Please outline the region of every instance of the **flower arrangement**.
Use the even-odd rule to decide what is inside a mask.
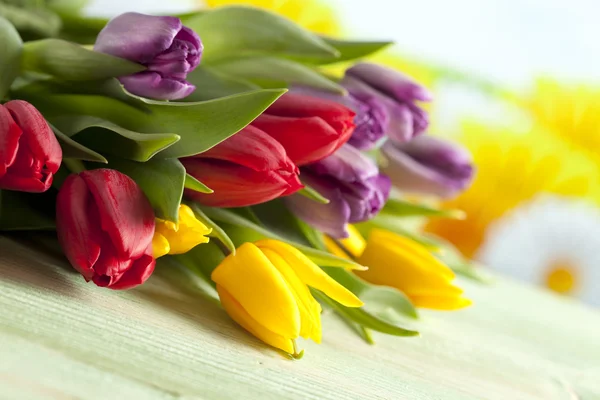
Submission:
[[[371,330],[399,336],[418,335],[411,322],[418,315],[415,307],[454,311],[471,304],[454,282],[455,272],[473,275],[467,264],[441,240],[409,231],[407,217],[460,218],[461,212],[436,209],[407,198],[416,196],[453,197],[469,186],[474,170],[469,153],[452,142],[428,136],[428,116],[420,104],[433,98],[421,85],[396,70],[359,60],[391,43],[340,40],[311,33],[285,18],[253,7],[233,6],[175,16],[153,16],[130,12],[108,20],[82,16],[74,5],[70,8],[50,1],[34,10],[18,4],[0,7],[0,150],[0,231],[55,232],[63,254],[84,279],[102,288],[125,290],[143,284],[156,270],[165,275],[177,267],[206,281],[229,315],[252,335],[294,357],[303,355],[296,341],[300,337],[320,342],[322,307],[331,308],[366,340],[372,343]],[[340,80],[329,76],[325,67],[342,61],[351,65]],[[41,12],[53,17],[23,25],[23,17]]]

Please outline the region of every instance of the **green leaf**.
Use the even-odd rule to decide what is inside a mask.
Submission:
[[[307,238],[306,231],[301,227],[299,219],[289,211],[281,199],[277,199],[269,202],[250,207],[263,226],[275,234],[288,240],[305,245],[311,246],[311,241]]]
[[[397,217],[422,216],[433,217],[439,217],[459,219],[464,219],[465,213],[460,210],[443,210],[434,208],[419,204],[412,203],[401,199],[389,199],[386,203],[380,213],[391,215]]]
[[[164,128],[168,131],[176,131],[181,137],[180,141],[160,154],[164,157],[179,158],[198,154],[207,150],[236,133],[247,125],[283,94],[286,90],[275,90],[271,89],[254,91],[203,102],[191,103],[168,103],[150,102],[149,107],[152,113],[145,128],[156,127],[153,129]]]
[[[146,195],[154,209],[157,218],[170,221],[177,223],[179,207],[182,198],[185,178],[186,175],[184,166],[176,159],[153,159],[147,162],[141,163],[123,159],[109,158],[109,166],[118,170],[124,173],[130,177],[139,185]]]
[[[135,107],[113,98],[98,95],[54,94],[24,90],[19,92],[20,97],[30,100],[49,118],[65,115],[87,115],[101,118],[133,131],[145,133],[176,133],[181,136],[181,140],[160,153],[160,157],[177,158],[194,155],[207,150],[236,133],[252,121],[286,91],[282,90],[258,90],[208,101],[191,103],[161,102],[149,100],[139,101],[141,107]]]
[[[46,4],[48,8],[63,15],[75,15],[80,12],[83,8],[89,4],[89,0],[47,0]]]
[[[398,314],[415,319],[419,317],[416,309],[405,294],[394,288],[370,284],[354,274],[346,270],[338,268],[322,268],[335,280],[351,291],[365,303],[364,308],[375,315],[384,315],[388,310],[392,310]]]
[[[180,101],[187,102],[203,101],[255,90],[260,89],[260,86],[254,84],[247,81],[229,76],[216,69],[201,65],[187,75],[187,81],[195,85],[197,89],[191,95]]]
[[[269,54],[330,59],[338,57],[338,52],[319,37],[289,20],[270,12],[258,8],[237,6],[219,8],[186,19],[186,26],[196,31],[203,40],[204,46],[203,62],[208,64],[222,58],[247,54]]]
[[[57,15],[49,10],[40,7],[32,8],[23,8],[0,2],[0,17],[3,17],[12,23],[24,40],[30,40],[55,36],[59,33],[61,26],[61,20]]]
[[[214,191],[198,180],[192,176],[188,174],[186,174],[186,176],[184,184],[185,188],[188,189],[203,193],[209,194],[214,192]]]
[[[1,199],[0,206],[0,231],[54,230],[56,228],[54,219],[55,211],[55,193],[51,191],[42,194],[36,193],[36,194],[4,190],[0,192]]]
[[[70,158],[100,163],[106,163],[108,162],[104,156],[94,151],[75,141],[63,133],[57,128],[51,124],[50,125],[61,146],[63,154],[63,158]]]
[[[157,134],[140,133],[123,128],[111,122],[96,117],[86,116],[65,116],[52,119],[52,121],[62,132],[88,147],[102,152],[135,161],[143,162],[147,161],[157,154],[180,140],[179,136],[171,133]]]
[[[190,206],[194,212],[197,219],[201,221],[203,224],[212,229],[210,236],[215,238],[221,242],[232,254],[236,254],[236,248],[232,240],[223,229],[205,214],[198,206],[194,204],[190,204]]]
[[[311,199],[318,203],[323,204],[329,204],[330,200],[326,198],[313,188],[303,183],[304,184],[304,188],[303,188],[297,192],[299,194],[303,196]]]
[[[144,66],[124,59],[86,49],[80,45],[58,39],[45,39],[37,41],[28,42],[24,45],[23,60],[23,69],[53,76],[61,79],[74,81],[87,80],[94,80],[128,75],[145,70]]]
[[[288,240],[277,235],[265,228],[227,209],[204,207],[200,206],[206,215],[212,219],[249,229],[265,237],[283,241],[292,245],[302,252],[310,259],[318,265],[322,266],[337,267],[363,270],[366,268],[353,261],[338,257],[324,251],[319,250]]]
[[[0,16],[0,100],[5,96],[14,80],[19,75],[20,65],[23,43],[15,27],[8,21],[4,18]]]
[[[283,82],[289,85],[297,85],[310,87],[339,94],[345,94],[346,90],[342,87],[314,70],[299,63],[289,60],[268,56],[255,56],[242,58],[237,57],[219,62],[215,65],[219,70],[227,74],[255,82],[262,82],[266,81]]]
[[[360,326],[395,336],[415,336],[419,335],[419,332],[413,330],[409,330],[387,322],[367,312],[362,308],[354,308],[346,307],[336,302],[320,292],[312,290],[313,295],[326,304],[333,308],[337,312],[343,316],[348,318]]]
[[[203,279],[207,283],[214,288],[217,286],[211,278],[212,271],[222,262],[225,256],[216,244],[210,242],[205,244],[201,244],[195,247],[186,253],[169,257],[182,264],[197,276]]]
[[[393,44],[393,41],[351,41],[322,37],[323,40],[329,45],[337,50],[340,55],[334,62],[347,61],[362,58],[381,50]]]

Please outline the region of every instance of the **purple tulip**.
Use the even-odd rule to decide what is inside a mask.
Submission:
[[[384,104],[375,96],[359,92],[355,93],[351,91],[346,95],[335,94],[307,87],[294,87],[291,92],[321,98],[339,103],[353,110],[356,114],[354,120],[355,128],[350,139],[346,142],[358,149],[365,150],[371,150],[384,137],[389,121],[388,111]]]
[[[429,124],[428,114],[415,103],[419,101],[423,102],[432,101],[432,96],[428,90],[400,72],[380,65],[369,63],[357,63],[346,71],[345,77],[341,80],[341,85],[347,89],[350,95],[361,102],[366,111],[362,115],[371,115],[370,121],[377,121],[383,129],[379,127],[375,127],[374,131],[378,133],[382,129],[389,138],[398,143],[404,143],[419,135],[425,131]],[[357,134],[357,141],[366,142],[362,135]],[[365,148],[364,144],[356,147]]]
[[[444,198],[453,197],[469,186],[474,175],[474,169],[471,154],[465,149],[455,143],[430,136],[424,135],[404,144],[398,144],[388,141],[382,146],[382,152],[387,160],[387,165],[381,169],[389,175],[394,186],[406,192],[439,196]]]
[[[172,100],[184,98],[195,90],[195,86],[186,81],[187,74],[196,68],[200,61],[203,45],[198,35],[192,30],[184,26],[179,18],[166,16],[153,16],[130,12],[116,17],[109,22],[98,35],[94,48],[95,51],[134,61],[148,67],[145,71],[119,78],[125,89],[134,94],[144,97],[165,100]]]
[[[331,156],[302,168],[301,173],[304,182],[315,189],[330,200],[330,204],[319,204],[312,200],[297,194],[284,199],[292,211],[301,219],[318,229],[336,238],[348,237],[347,224],[361,222],[371,219],[381,210],[389,195],[391,183],[388,177],[379,173],[376,164],[351,145],[345,144]]]

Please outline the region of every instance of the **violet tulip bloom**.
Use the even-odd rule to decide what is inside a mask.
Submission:
[[[396,143],[403,143],[408,141],[424,132],[429,124],[428,114],[416,104],[420,101],[425,102],[433,100],[428,90],[405,75],[393,69],[372,63],[357,63],[346,71],[345,76],[340,83],[346,88],[351,96],[358,101],[362,110],[358,111],[357,126],[361,125],[361,117],[363,121],[364,131],[359,129],[351,143],[357,147],[364,149],[372,147],[373,139],[377,140],[383,135],[381,131]]]
[[[318,162],[309,165],[301,169],[301,175],[305,183],[313,188],[330,200],[330,204],[319,204],[312,200],[297,194],[286,198],[286,202],[294,214],[309,224],[335,238],[341,238],[348,237],[347,224],[363,222],[372,218],[380,211],[388,198],[391,186],[389,178],[379,172],[376,164],[351,145],[345,144],[334,154]]]
[[[119,15],[110,21],[99,34],[94,47],[95,51],[134,61],[147,67],[145,71],[118,78],[128,92],[144,97],[162,100],[172,100],[184,98],[195,90],[195,86],[186,81],[187,74],[196,68],[200,61],[203,45],[198,35],[192,30],[184,26],[179,18],[167,16],[153,16],[130,12]]]
[[[398,144],[388,141],[382,146],[382,152],[388,162],[381,170],[389,175],[394,186],[403,191],[411,193],[433,195],[445,198],[453,197],[469,186],[475,173],[471,154],[465,149],[453,142],[430,136],[424,135],[404,144]]]

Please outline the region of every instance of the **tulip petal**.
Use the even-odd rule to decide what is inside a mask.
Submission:
[[[62,248],[71,264],[88,280],[92,279],[94,272],[93,267],[100,255],[100,243],[96,240],[101,234],[100,227],[93,224],[89,218],[89,208],[93,203],[93,199],[84,180],[78,175],[70,175],[64,182],[57,196],[56,210],[57,218],[57,233]]]
[[[119,80],[124,86],[126,90],[139,96],[149,98],[161,100],[175,100],[185,98],[195,90],[195,86],[184,80],[165,77],[162,77],[158,72],[150,71],[146,71],[127,76],[120,77]]]
[[[147,249],[146,253],[134,261],[130,267],[114,282],[109,287],[110,289],[117,290],[126,290],[142,284],[150,277],[154,270],[156,261],[151,254],[152,250],[151,245]],[[98,284],[95,279],[94,282]]]
[[[406,102],[419,101],[431,101],[433,98],[432,94],[424,87],[416,82],[411,78],[395,69],[372,63],[359,62],[355,64],[345,72],[349,75],[359,79],[390,97],[398,101]]]
[[[241,304],[249,315],[268,330],[286,338],[294,339],[299,336],[301,323],[299,310],[294,296],[282,275],[256,245],[250,243],[246,243],[238,248],[235,255],[229,255],[213,272],[211,277],[213,281],[222,286],[237,302]]]
[[[250,168],[256,171],[262,171],[283,170],[298,173],[298,169],[288,157],[284,148],[279,142],[269,135],[256,127],[249,125],[239,132],[205,152],[197,155],[191,158],[207,158],[228,161]]]
[[[281,274],[288,285],[297,302],[300,314],[301,322],[300,336],[307,339],[312,338],[315,342],[319,343],[320,339],[320,334],[315,333],[315,327],[320,326],[320,322],[316,321],[320,319],[320,314],[317,307],[315,307],[316,300],[312,296],[308,288],[299,278],[292,267],[277,253],[270,249],[262,248],[263,254],[270,260],[273,265]]]
[[[276,240],[266,239],[255,243],[258,248],[263,249],[268,249],[278,254],[292,267],[302,282],[325,293],[329,297],[335,300],[341,304],[348,307],[359,307],[364,304],[351,292],[333,279],[301,252],[292,246]]]
[[[154,213],[150,204],[139,186],[129,177],[117,171],[109,169],[98,169],[91,171],[85,171],[80,174],[92,195],[98,212],[102,229],[109,237],[120,258],[125,259],[137,259],[145,253],[152,240],[155,226]]]
[[[283,145],[289,158],[297,165],[300,166],[323,159],[336,151],[348,138],[340,134],[323,119],[315,116],[303,117],[294,117],[276,116],[267,114],[263,114],[252,122],[252,126],[255,126],[265,132]]]
[[[17,155],[19,144],[19,140],[22,134],[22,131],[11,116],[8,110],[2,105],[0,105],[0,179],[5,175],[7,170],[13,163]]]
[[[168,16],[154,16],[131,12],[114,17],[102,30],[98,35],[94,48],[95,51],[112,55],[141,63],[146,63],[152,60],[155,56],[168,49],[176,36],[182,28],[182,24],[179,18]]]
[[[413,303],[416,307],[432,309],[439,310],[455,310],[467,307],[471,305],[472,301],[468,299],[463,297],[449,296],[411,296],[410,298]]]
[[[285,170],[281,170],[260,172],[229,162],[217,160],[192,159],[188,158],[181,160],[188,173],[208,186],[215,192],[211,194],[205,194],[186,189],[185,192],[186,196],[205,205],[217,207],[239,207],[263,203],[284,195],[288,195],[300,190],[303,186],[296,173]]]
[[[152,242],[153,253],[153,257],[156,259],[168,254],[170,249],[169,241],[161,233],[155,232]],[[158,223],[157,226],[158,228]]]
[[[310,170],[319,175],[330,175],[344,182],[357,182],[362,181],[377,175],[379,171],[377,165],[360,151],[349,144],[345,144],[331,155],[310,165]]]
[[[252,318],[239,302],[220,285],[217,284],[217,291],[222,304],[229,316],[246,330],[262,341],[289,354],[294,354],[294,347],[291,339],[286,338],[269,330]]]
[[[394,287],[404,292],[408,295],[413,292],[418,293],[444,292],[449,294],[453,292],[455,287],[450,282],[454,277],[454,273],[419,244],[409,239],[384,230],[374,229],[370,233],[365,251],[357,261],[370,268],[365,271],[355,272],[362,278],[372,283]],[[460,292],[455,294],[460,296]]]

